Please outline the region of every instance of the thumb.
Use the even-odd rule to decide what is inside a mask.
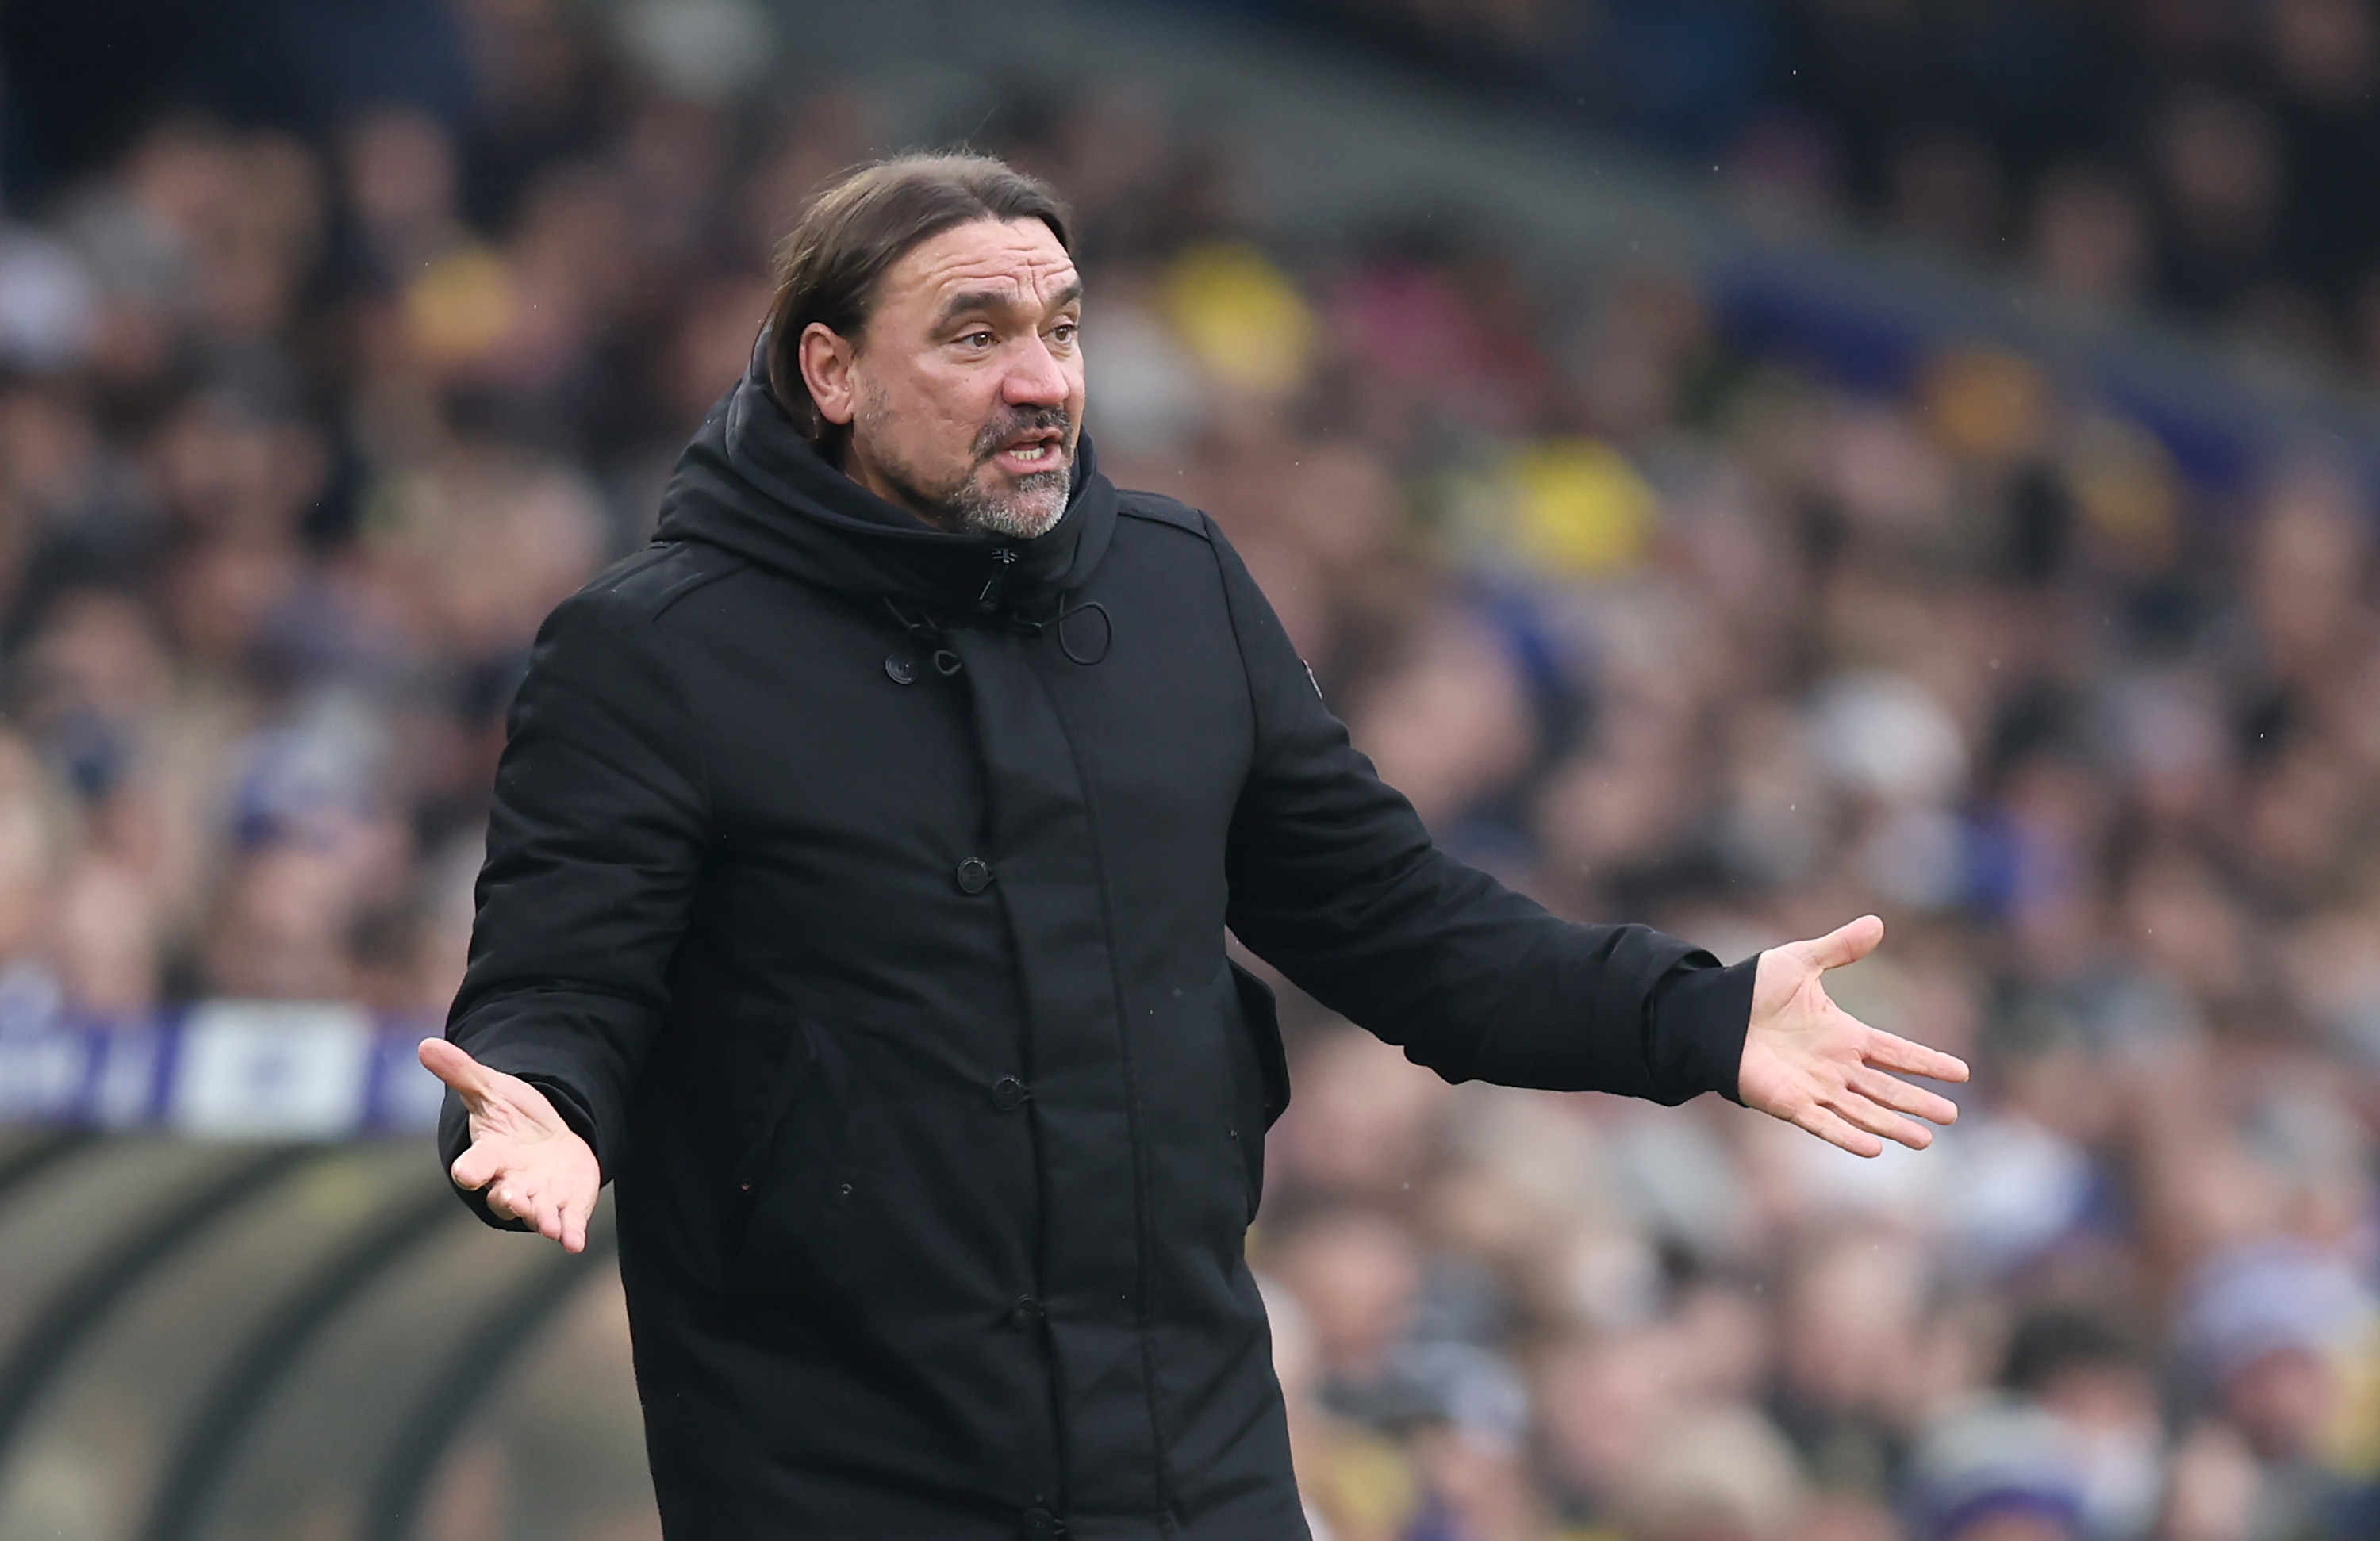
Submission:
[[[443,1037],[428,1037],[419,1042],[417,1052],[422,1066],[461,1097],[468,1107],[476,1110],[485,1103],[491,1086],[491,1073],[467,1052]]]
[[[1821,971],[1839,967],[1855,962],[1871,953],[1883,940],[1884,922],[1876,916],[1869,915],[1859,917],[1821,938],[1800,944],[1803,956]]]

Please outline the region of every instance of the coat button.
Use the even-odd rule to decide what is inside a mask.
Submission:
[[[962,861],[956,868],[955,877],[958,887],[968,895],[979,894],[993,881],[993,873],[990,865],[981,858],[972,856]]]
[[[1001,1111],[1014,1110],[1029,1098],[1029,1089],[1021,1079],[1014,1075],[1003,1075],[993,1084],[991,1094],[994,1104]]]
[[[897,685],[908,686],[914,683],[918,674],[918,663],[915,658],[904,652],[896,651],[887,656],[883,665],[885,673]]]
[[[1020,1331],[1030,1330],[1043,1319],[1045,1313],[1043,1305],[1036,1297],[1026,1295],[1018,1298],[1011,1307],[1008,1316],[1011,1326]]]
[[[1066,1535],[1066,1527],[1057,1517],[1047,1510],[1037,1507],[1026,1511],[1019,1517],[1017,1531],[1020,1541],[1062,1541]]]

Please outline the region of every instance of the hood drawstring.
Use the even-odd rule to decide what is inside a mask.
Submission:
[[[881,601],[892,617],[908,637],[931,649],[930,661],[938,673],[946,677],[956,676],[964,667],[962,659],[946,645],[951,639],[949,631],[922,610],[913,616],[905,613],[890,595],[882,597]]]
[[[1087,667],[1100,663],[1111,649],[1114,630],[1111,613],[1097,600],[1069,606],[1062,597],[1048,618],[1037,620],[1013,614],[999,618],[1015,635],[1030,639],[1053,631],[1061,651],[1074,663]],[[936,669],[946,676],[956,675],[964,665],[948,645],[951,629],[922,610],[912,615],[889,595],[880,600],[890,615],[909,637],[932,649],[931,658]],[[1087,615],[1097,616],[1096,640],[1087,636],[1080,639],[1069,633],[1069,624]],[[1001,581],[1001,575],[995,574],[986,591]]]
[[[976,606],[979,613],[989,614],[998,611],[1010,574],[1019,560],[1015,548],[998,545],[990,553],[993,568],[977,598]]]
[[[1060,613],[1054,623],[1059,647],[1068,659],[1077,664],[1087,667],[1100,662],[1111,649],[1113,638],[1113,620],[1101,602],[1094,601]],[[1099,623],[1096,647],[1087,649],[1087,655],[1077,651],[1068,634],[1067,622],[1088,613],[1096,613]]]
[[[1111,648],[1113,637],[1112,617],[1100,601],[1093,601],[1068,607],[1062,596],[1053,607],[1053,613],[1044,620],[1030,620],[1020,616],[1009,618],[1008,625],[1020,635],[1036,638],[1047,631],[1054,631],[1061,650],[1072,661],[1086,668],[1102,661]],[[1096,614],[1099,625],[1096,643],[1087,642],[1079,649],[1068,631],[1068,624],[1087,614]]]

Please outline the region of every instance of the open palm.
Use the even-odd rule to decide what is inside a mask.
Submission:
[[[488,1207],[501,1218],[516,1218],[573,1253],[581,1252],[601,1179],[598,1159],[584,1140],[562,1119],[544,1094],[527,1082],[480,1064],[463,1050],[443,1038],[428,1038],[418,1047],[421,1063],[459,1096],[468,1113],[471,1144],[449,1169],[454,1182],[465,1190],[485,1189]]]
[[[1967,1080],[1968,1065],[1952,1056],[1869,1026],[1837,1007],[1823,989],[1823,973],[1863,958],[1883,940],[1881,919],[1867,915],[1822,938],[1789,944],[1762,953],[1756,970],[1751,1016],[1739,1070],[1740,1100],[1864,1158],[1881,1155],[1884,1137],[1924,1150],[1934,1136],[1916,1118],[1946,1126],[1955,1121],[1958,1110],[1949,1099],[1899,1079],[1894,1072],[1951,1082]]]

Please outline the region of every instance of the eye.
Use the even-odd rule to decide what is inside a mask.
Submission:
[[[991,331],[986,328],[980,328],[964,334],[959,340],[963,346],[978,351],[988,350],[994,345],[995,337]]]
[[[1053,339],[1062,345],[1071,345],[1077,338],[1081,323],[1074,322],[1061,322],[1052,330]]]

